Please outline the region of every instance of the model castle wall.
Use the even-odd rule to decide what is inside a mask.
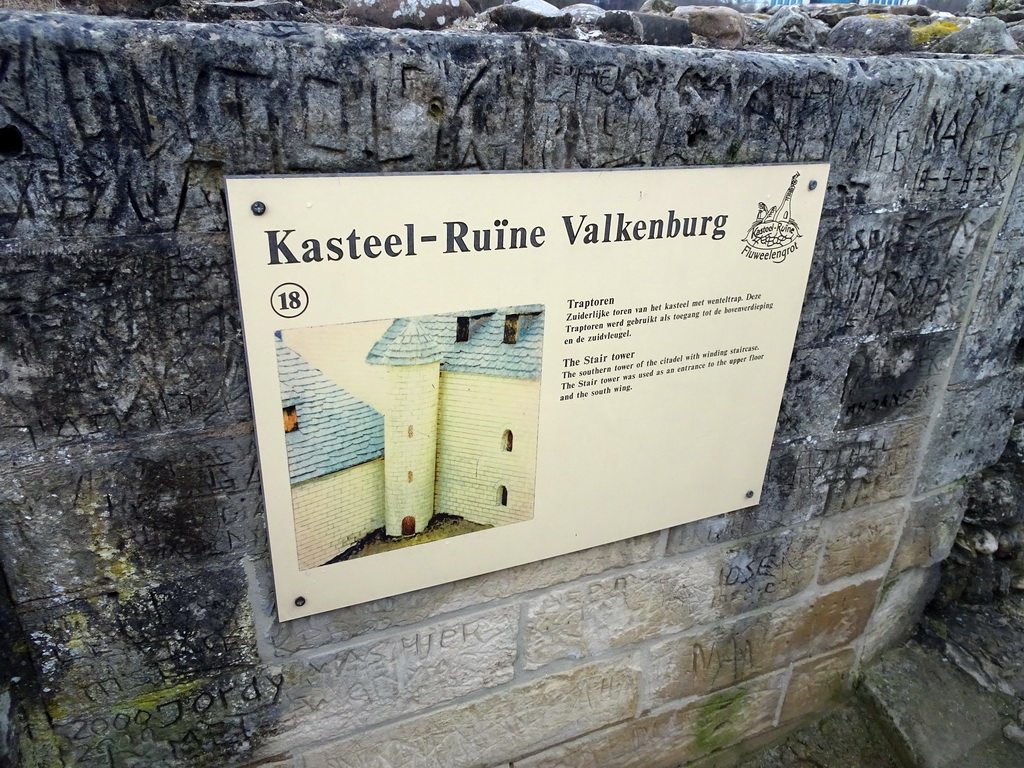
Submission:
[[[326,563],[351,547],[368,533],[381,527],[385,521],[384,498],[384,459],[376,459],[359,465],[295,485],[292,489],[292,501],[300,569],[312,568]]]
[[[441,427],[435,512],[458,515],[480,524],[503,525],[532,517],[534,493],[540,382],[535,380],[491,377],[461,373],[445,373],[444,377],[439,419]],[[506,450],[506,430],[512,433],[511,451]],[[501,487],[507,489],[503,504],[501,500]],[[468,466],[474,468],[471,475],[462,469]]]
[[[283,22],[203,24],[0,13],[0,500],[0,760],[25,766],[288,767],[663,768],[708,759],[814,714],[847,689],[863,664],[902,638],[921,606],[964,510],[964,480],[999,457],[1021,396],[1024,250],[1024,63],[1018,58],[824,56],[593,44],[543,35],[392,32]],[[832,163],[816,252],[761,504],[753,508],[529,565],[281,624],[276,619],[223,192],[225,174],[374,173],[747,164],[823,160]],[[311,478],[325,455],[309,451],[296,469]],[[379,471],[381,455],[358,454],[368,476]],[[513,425],[514,438],[511,459],[531,438]]]

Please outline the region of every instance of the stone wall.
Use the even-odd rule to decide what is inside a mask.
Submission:
[[[826,707],[865,661],[899,639],[927,594],[964,509],[963,480],[1000,457],[1021,392],[1023,181],[1017,182],[1022,150],[1024,64],[1014,58],[863,58],[600,45],[536,35],[387,32],[278,23],[205,25],[0,13],[0,556],[7,587],[0,594],[0,763],[33,766],[381,766],[674,766],[777,728]],[[276,622],[222,189],[224,174],[370,172],[702,165],[822,160],[833,163],[824,214],[762,504],[757,507],[559,558],[283,624]]]

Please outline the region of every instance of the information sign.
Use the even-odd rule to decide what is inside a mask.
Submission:
[[[802,304],[828,173],[826,164],[532,173],[253,177],[228,178],[229,212],[280,619],[285,620],[513,566],[633,536],[758,503]]]

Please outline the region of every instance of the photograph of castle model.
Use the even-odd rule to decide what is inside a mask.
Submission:
[[[299,570],[531,519],[533,515],[544,315],[543,306],[532,305],[278,331],[275,339]]]

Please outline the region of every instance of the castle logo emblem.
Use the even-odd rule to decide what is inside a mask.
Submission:
[[[788,255],[796,251],[798,246],[796,240],[802,236],[797,222],[793,220],[791,212],[791,198],[800,174],[796,172],[793,176],[790,184],[781,203],[777,206],[769,208],[764,202],[760,202],[756,219],[749,228],[743,240],[745,244],[743,255],[749,258],[777,263],[783,262]]]

